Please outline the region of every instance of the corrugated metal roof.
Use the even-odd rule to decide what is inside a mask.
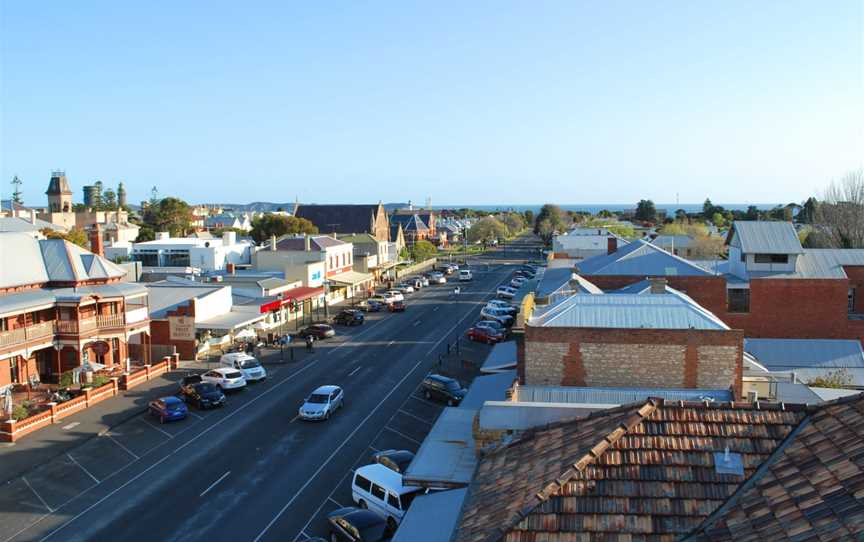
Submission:
[[[248,311],[232,311],[204,320],[195,323],[196,329],[205,329],[224,330],[231,331],[254,323],[264,319],[267,315]]]
[[[537,307],[528,325],[539,327],[573,327],[637,329],[641,328],[656,329],[681,329],[726,330],[730,328],[714,315],[683,294],[623,294],[598,296],[594,295],[573,295],[547,307]]]
[[[864,353],[860,341],[854,340],[820,339],[780,339],[744,338],[744,350],[753,355],[758,361],[770,371],[796,370],[803,368],[864,368]]]
[[[48,305],[53,305],[55,302],[55,296],[50,290],[42,289],[31,290],[0,296],[0,317],[9,314],[17,313],[38,307]]]
[[[472,410],[447,407],[442,412],[421,445],[414,459],[406,470],[403,477],[407,484],[413,485],[442,483],[466,485],[471,482],[477,460],[472,428],[476,411]]]
[[[654,245],[665,248],[665,247],[686,248],[691,246],[694,241],[693,237],[686,235],[658,235],[652,242]]]
[[[594,404],[627,404],[652,398],[662,398],[675,401],[702,401],[706,400],[715,401],[733,401],[732,393],[728,390],[657,388],[610,388],[588,387],[554,386],[528,386],[519,386],[514,401],[521,403],[527,402],[548,403]]]
[[[515,340],[511,340],[495,344],[490,351],[481,368],[481,373],[494,373],[513,368],[515,368],[517,361],[517,349]]]
[[[150,316],[154,318],[164,318],[167,312],[174,309],[178,306],[185,303],[191,299],[204,297],[216,291],[229,286],[198,283],[191,281],[185,281],[181,283],[170,281],[161,281],[163,282],[147,283],[146,287],[148,291]]]
[[[416,497],[412,502],[408,511],[401,521],[394,537],[391,542],[438,542],[450,540],[457,523],[463,502],[467,493],[467,488],[435,492]]]
[[[592,257],[578,263],[577,267],[580,274],[588,276],[594,275],[655,276],[712,276],[710,272],[680,257],[673,255],[659,247],[641,240],[637,240],[621,247],[615,252],[611,254]]]
[[[49,279],[40,248],[40,243],[29,234],[19,233],[0,233],[0,254],[3,260],[0,266],[0,288],[7,288],[30,284],[46,283]]]
[[[36,232],[47,228],[55,231],[66,232],[66,228],[38,219],[35,220],[35,224],[26,219],[19,217],[0,217],[0,232],[15,232],[19,233]]]
[[[72,288],[36,289],[0,296],[0,316],[33,309],[40,306],[51,305],[57,302],[76,302],[86,297],[97,296],[104,298],[128,297],[148,292],[143,285],[136,283],[119,282],[119,283]]]
[[[782,254],[800,254],[804,252],[794,227],[791,222],[770,221],[734,221],[727,240],[731,241],[732,237],[737,235],[743,253]]]
[[[842,266],[864,266],[864,249],[804,249],[803,253],[797,257],[795,272],[748,272],[748,278],[809,279],[842,279],[848,276]]]
[[[537,297],[547,297],[564,291],[569,292],[575,292],[589,294],[603,294],[602,290],[586,279],[575,273],[574,269],[567,267],[561,267],[559,268],[549,268],[544,271],[537,286],[536,293]]]
[[[495,374],[476,377],[469,388],[468,392],[457,408],[476,411],[480,409],[486,401],[502,401],[507,399],[506,394],[507,390],[512,387],[518,377],[515,369],[513,369]]]

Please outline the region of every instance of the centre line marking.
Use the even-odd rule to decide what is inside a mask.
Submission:
[[[351,373],[348,374],[349,377],[354,375],[355,374],[360,370],[362,369],[362,366],[358,366],[358,367],[354,369]]]
[[[219,478],[215,481],[206,489],[198,496],[202,497],[211,490],[229,475],[230,475],[231,471],[228,471],[225,473]]]
[[[395,342],[395,340],[391,340],[387,345],[388,347],[392,346]]]

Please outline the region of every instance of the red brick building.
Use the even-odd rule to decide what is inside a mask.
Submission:
[[[735,222],[727,239],[729,254],[728,261],[694,263],[672,255],[658,247],[639,241],[622,246],[612,254],[591,258],[575,265],[579,273],[604,290],[615,290],[651,277],[664,277],[672,287],[684,292],[733,328],[742,329],[747,337],[778,338],[823,338],[864,340],[864,249],[803,249],[790,222]]]
[[[86,363],[109,366],[123,364],[131,357],[145,356],[149,349],[142,347],[149,343],[149,316],[147,290],[141,285],[121,281],[125,274],[124,270],[106,259],[61,239],[37,240],[27,234],[7,233],[0,235],[0,252],[4,260],[0,270],[0,387],[36,381],[56,381],[61,373],[80,367]]]

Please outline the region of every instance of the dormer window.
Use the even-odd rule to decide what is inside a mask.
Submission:
[[[755,263],[760,264],[787,264],[789,258],[787,254],[758,254],[758,253],[754,255],[754,259]]]

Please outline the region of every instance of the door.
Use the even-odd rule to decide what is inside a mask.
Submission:
[[[36,363],[40,381],[45,382],[51,382],[54,372],[54,352],[53,348],[40,350],[35,352]]]

